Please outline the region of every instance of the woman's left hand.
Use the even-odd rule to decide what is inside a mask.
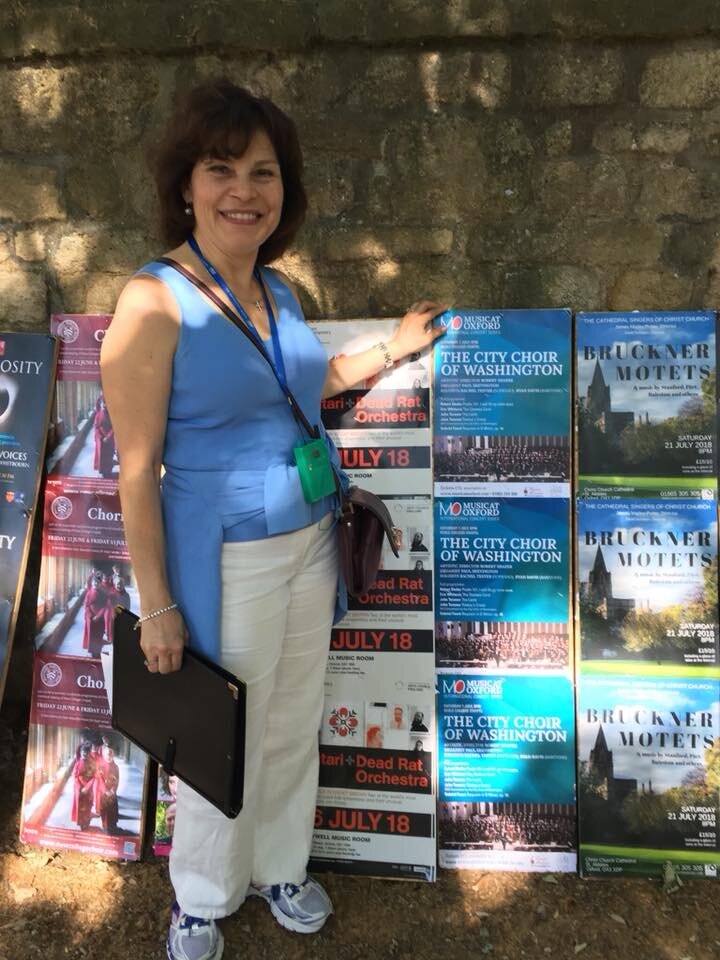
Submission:
[[[421,300],[412,305],[402,319],[397,332],[388,344],[393,360],[397,362],[411,354],[420,352],[433,344],[435,340],[444,335],[446,331],[443,327],[431,325],[434,319],[449,309],[449,305],[430,300]]]

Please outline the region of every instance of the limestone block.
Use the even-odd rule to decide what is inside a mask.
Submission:
[[[573,128],[572,121],[566,119],[560,120],[552,124],[546,129],[544,138],[546,153],[550,156],[556,156],[569,152],[572,146],[573,134]]]
[[[539,204],[544,216],[562,220],[570,211],[580,216],[586,213],[601,214],[605,216],[624,213],[627,204],[628,186],[627,174],[623,165],[617,158],[604,157],[599,159],[591,158],[581,160],[567,159],[552,159],[544,162],[539,180]]]
[[[113,273],[93,272],[62,276],[59,281],[59,294],[63,312],[94,313],[113,313],[120,292],[129,277]]]
[[[408,102],[422,103],[427,94],[420,64],[413,55],[406,51],[390,54],[382,53],[366,59],[364,72],[356,76],[347,93],[347,104],[352,109],[378,110],[383,112],[407,106]]]
[[[107,226],[99,229],[95,224],[88,224],[85,230],[79,230],[62,235],[48,258],[61,281],[79,276],[84,277],[90,272],[119,275],[126,280],[140,265],[158,254],[157,243],[142,232],[125,230]]]
[[[296,123],[304,153],[310,163],[314,155],[321,153],[336,156],[374,161],[382,158],[385,144],[399,135],[403,136],[402,129],[393,131],[394,137],[389,136],[387,120],[378,113],[343,108],[329,109],[316,107],[307,112],[303,109],[293,117]]]
[[[16,256],[23,260],[30,261],[36,261],[45,259],[46,245],[46,234],[41,230],[38,229],[18,231],[15,237],[15,250]]]
[[[643,104],[653,107],[694,107],[710,105],[720,99],[720,49],[676,49],[656,56],[648,61],[640,83],[640,99]]]
[[[623,151],[632,151],[637,149],[638,145],[633,124],[627,121],[619,122],[610,121],[600,124],[593,133],[592,142],[593,147],[602,152],[611,154]]]
[[[370,228],[357,227],[340,229],[334,226],[325,231],[321,241],[321,252],[323,257],[331,261],[412,259],[429,256],[433,257],[447,255],[452,249],[453,235],[451,230],[414,227],[392,227],[374,226]]]
[[[336,217],[346,214],[352,209],[355,202],[356,186],[362,180],[362,172],[366,166],[364,162],[350,159],[321,155],[311,159],[306,168],[305,187],[308,195],[309,211],[309,218],[320,217]]]
[[[424,104],[435,113],[445,104],[473,103],[483,108],[493,110],[508,103],[510,95],[511,79],[511,61],[507,55],[500,52],[484,53],[476,52],[458,53],[454,51],[437,50],[421,53],[417,58],[417,67],[422,84]]]
[[[603,265],[625,265],[630,264],[651,265],[657,262],[661,255],[669,227],[668,225],[634,223],[619,219],[611,223],[578,223],[571,231],[573,258],[579,262]]]
[[[702,224],[694,223],[675,223],[666,225],[670,231],[663,253],[663,260],[670,267],[684,273],[690,273],[694,270],[712,268],[720,265],[717,253],[719,233],[713,221]]]
[[[18,160],[0,159],[0,181],[2,188],[0,195],[0,219],[8,219],[17,222],[25,222],[37,220],[52,220],[63,219],[65,215],[57,183],[57,173],[52,167],[26,163]]]
[[[604,301],[604,292],[602,283],[596,271],[568,265],[537,267],[517,267],[508,269],[504,274],[503,291],[503,306],[524,308],[535,307],[571,307],[575,309],[602,309]]]
[[[49,320],[45,279],[42,271],[32,267],[22,268],[7,259],[0,268],[0,324],[4,329],[29,330],[47,333]]]
[[[503,168],[509,165],[516,165],[519,159],[533,156],[535,150],[534,137],[526,122],[519,117],[513,117],[506,119],[502,119],[498,122],[495,135],[487,138],[482,137],[483,144],[487,144],[488,152],[493,158],[497,167]]]
[[[535,222],[514,222],[509,220],[504,222],[490,222],[474,227],[469,233],[467,245],[467,254],[472,262],[507,264],[549,262],[560,260],[565,261],[570,253],[573,243],[570,231],[561,223]]]
[[[711,170],[697,171],[688,167],[678,166],[663,158],[651,166],[646,166],[637,207],[638,217],[651,220],[674,215],[681,215],[698,220],[705,220],[717,217],[720,212],[720,185],[717,174]]]
[[[665,124],[654,124],[643,129],[639,136],[639,145],[642,150],[668,154],[681,153],[689,144],[691,131],[687,128]]]
[[[82,275],[87,271],[92,255],[93,247],[96,241],[96,231],[79,232],[75,231],[62,236],[50,254],[49,261],[51,265],[61,279],[69,276]]]
[[[13,250],[13,243],[11,234],[8,231],[0,230],[0,263],[4,263],[12,254]]]
[[[612,310],[680,310],[689,308],[692,294],[693,282],[691,278],[682,276],[669,270],[658,269],[652,270],[628,270],[621,274],[610,290],[608,307]]]
[[[565,43],[561,48],[537,47],[525,58],[523,90],[528,102],[545,106],[579,106],[617,103],[622,93],[624,74],[624,65],[622,55],[618,50],[593,47],[573,47]]]
[[[3,132],[3,140],[7,149],[36,152],[40,149],[52,148],[58,127],[62,124],[66,102],[66,88],[68,76],[73,73],[72,69],[41,64],[35,64],[16,69],[0,68],[0,128]]]

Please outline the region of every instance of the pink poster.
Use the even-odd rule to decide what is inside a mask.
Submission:
[[[140,858],[147,762],[145,754],[111,728],[109,703],[103,673],[103,659],[113,646],[113,611],[117,604],[138,611],[137,589],[125,542],[118,486],[119,467],[112,424],[106,410],[99,377],[100,347],[111,316],[55,315],[51,327],[60,340],[59,375],[51,425],[44,516],[42,559],[38,595],[31,721],[20,837],[27,843],[126,859]]]

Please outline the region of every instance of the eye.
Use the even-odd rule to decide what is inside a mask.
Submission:
[[[221,162],[214,162],[207,165],[207,170],[212,173],[219,174],[223,174],[227,173],[230,169],[228,165]]]
[[[256,170],[256,175],[262,178],[266,179],[270,179],[276,177],[276,171],[272,169],[268,168],[260,168]]]

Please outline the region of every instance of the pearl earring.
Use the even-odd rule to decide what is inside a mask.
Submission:
[[[192,215],[193,211],[192,209],[192,205],[190,201],[188,201],[184,209],[185,214],[188,216]]]

